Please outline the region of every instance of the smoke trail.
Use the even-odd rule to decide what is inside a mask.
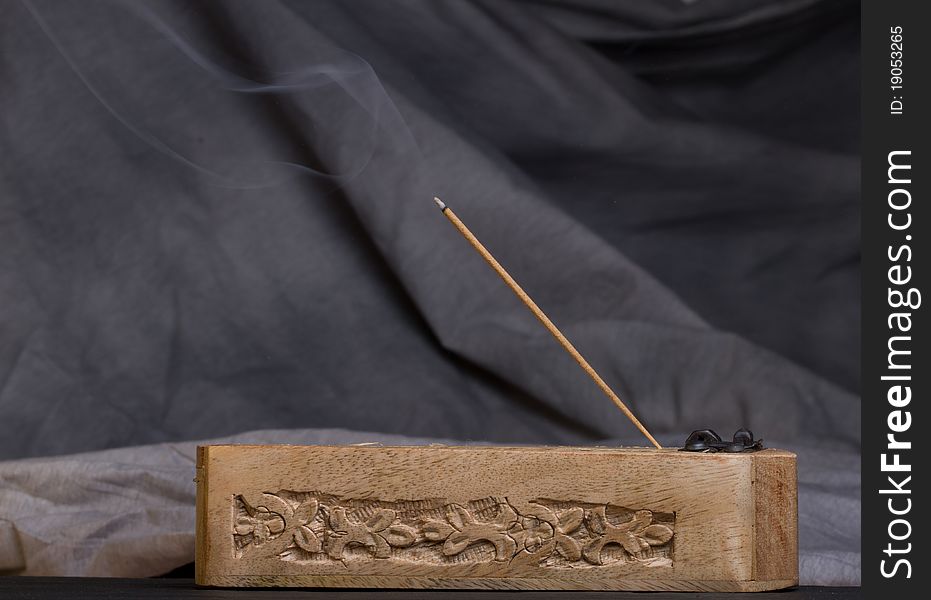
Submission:
[[[239,141],[246,151],[236,153],[236,144],[224,147],[222,153],[199,157],[182,142],[168,139],[185,137],[171,128],[170,121],[166,119],[145,125],[153,119],[154,111],[129,97],[134,89],[123,82],[114,82],[115,76],[82,65],[63,37],[36,8],[31,0],[22,0],[25,6],[50,42],[91,94],[124,127],[153,149],[205,177],[210,184],[226,188],[249,189],[272,187],[303,174],[344,184],[360,175],[368,165],[380,140],[419,154],[420,150],[407,125],[369,63],[354,53],[332,46],[314,45],[324,58],[297,69],[282,71],[266,69],[260,81],[224,66],[196,47],[145,4],[134,2],[116,5],[150,27],[181,57],[207,77],[214,89],[237,95],[293,96],[310,93],[312,97],[301,103],[313,123],[315,153],[340,164],[327,168],[270,156],[256,156],[252,149],[256,146],[245,133]],[[228,130],[235,130],[238,123],[225,123]],[[333,88],[341,92],[334,103]],[[326,123],[338,123],[339,127],[327,128]]]

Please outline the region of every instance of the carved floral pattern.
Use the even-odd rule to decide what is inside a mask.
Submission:
[[[447,556],[457,555],[473,544],[485,541],[492,544],[495,549],[495,561],[506,561],[513,557],[517,549],[516,541],[508,535],[508,530],[519,519],[517,514],[507,503],[498,503],[496,516],[491,521],[476,521],[469,510],[457,504],[452,504],[446,507],[447,520],[455,530],[445,539],[443,546],[443,554]]]
[[[409,547],[416,538],[414,528],[401,524],[393,524],[396,519],[396,511],[389,509],[380,509],[373,516],[363,523],[349,521],[345,507],[335,507],[330,510],[329,526],[330,530],[327,545],[327,553],[331,558],[341,559],[345,548],[353,543],[372,549],[375,558],[386,558],[390,556],[392,547]]]
[[[551,530],[556,552],[569,561],[579,561],[581,554],[581,548],[579,542],[570,536],[580,529],[584,516],[584,510],[578,506],[564,511],[559,515],[545,506],[538,504],[532,504],[532,518],[546,525]],[[527,539],[531,543],[536,542],[536,538],[532,536]],[[527,545],[528,551],[532,551],[531,546]]]
[[[671,546],[674,535],[674,515],[646,510],[633,511],[616,505],[536,500],[516,508],[506,499],[485,498],[464,505],[436,499],[413,501],[385,502],[377,500],[348,500],[321,493],[283,491],[276,494],[262,493],[253,498],[234,497],[233,539],[236,556],[261,549],[264,554],[291,561],[326,560],[336,561],[395,558],[436,563],[492,561],[557,568],[592,567],[621,562],[638,562],[649,565],[671,564]]]
[[[252,535],[252,543],[258,546],[262,545],[268,540],[270,536],[280,534],[284,529],[285,524],[283,518],[276,513],[270,512],[265,506],[256,508],[252,511],[238,517],[235,526],[234,530],[237,535],[245,536]]]
[[[587,516],[590,529],[598,535],[584,548],[583,557],[592,564],[602,564],[601,554],[604,547],[609,544],[619,544],[629,555],[638,556],[649,551],[651,546],[663,545],[673,537],[673,530],[666,525],[652,524],[653,516],[652,511],[642,510],[636,512],[630,521],[616,525],[607,522],[604,506],[591,510]]]

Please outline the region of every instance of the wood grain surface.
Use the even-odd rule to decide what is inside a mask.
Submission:
[[[749,591],[786,588],[797,584],[797,522],[795,454],[778,450],[736,454],[705,454],[641,448],[382,446],[209,446],[198,449],[196,581],[201,585],[319,587]]]

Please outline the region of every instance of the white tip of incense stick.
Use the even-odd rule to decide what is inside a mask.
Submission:
[[[437,197],[434,197],[434,201],[441,210],[445,210],[447,207],[445,203]]]

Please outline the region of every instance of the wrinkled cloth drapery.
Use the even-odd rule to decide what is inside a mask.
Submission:
[[[733,0],[470,2],[50,2],[26,0],[0,4],[0,456],[0,569],[47,573],[151,575],[180,561],[191,539],[190,447],[170,443],[279,428],[334,428],[421,437],[518,443],[587,443],[630,436],[634,430],[441,216],[431,199],[439,195],[456,211],[656,435],[679,444],[689,430],[711,426],[727,436],[741,425],[802,452],[799,465],[816,464],[819,479],[837,469],[838,489],[810,487],[799,509],[822,538],[802,560],[804,582],[855,582],[858,562],[859,342],[858,5],[840,0],[799,0],[746,3]],[[34,458],[109,449],[106,458]],[[148,459],[118,447],[161,443]],[[81,507],[64,529],[59,519],[71,502]]]

